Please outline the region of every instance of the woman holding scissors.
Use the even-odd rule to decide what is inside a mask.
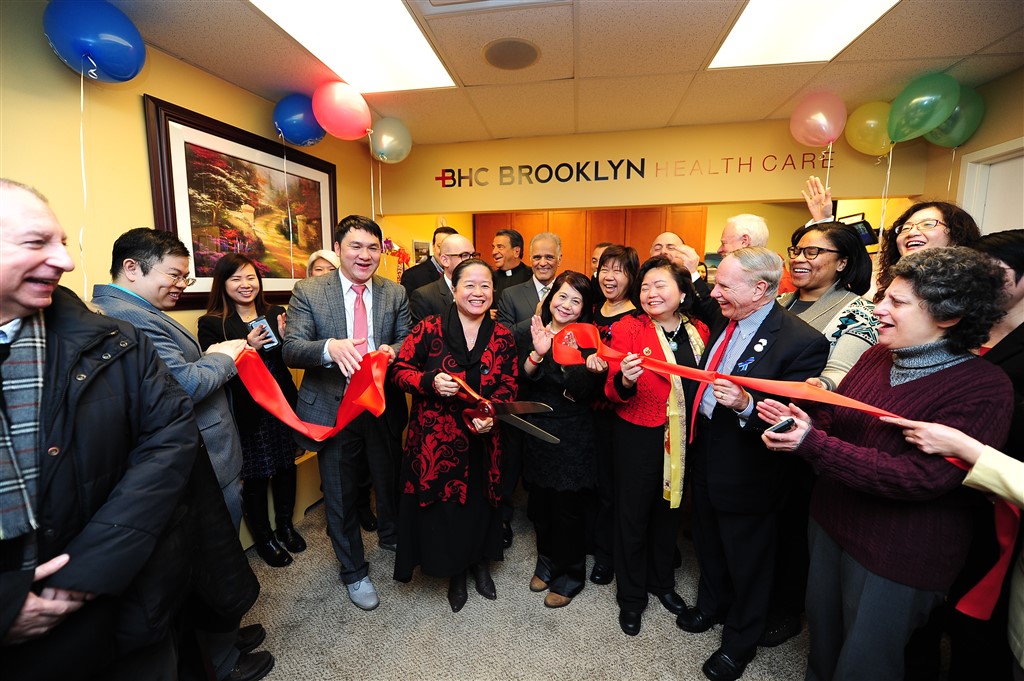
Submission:
[[[398,544],[394,578],[407,583],[418,564],[425,575],[449,578],[448,600],[453,612],[458,612],[467,601],[466,576],[471,571],[479,594],[492,601],[497,597],[488,562],[503,559],[501,518],[499,508],[501,485],[501,444],[492,418],[473,418],[471,429],[463,419],[464,410],[476,406],[462,382],[485,399],[500,402],[516,399],[517,355],[512,333],[488,315],[493,295],[493,273],[488,265],[476,257],[461,262],[452,273],[454,301],[441,315],[429,315],[411,330],[392,368],[392,381],[401,389],[412,394],[412,409],[400,476]]]

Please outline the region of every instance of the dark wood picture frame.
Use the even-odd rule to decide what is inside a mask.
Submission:
[[[286,303],[297,280],[303,278],[309,252],[331,247],[337,218],[335,165],[272,140],[148,95],[143,95],[148,143],[155,228],[177,234],[193,255],[189,265],[197,281],[179,300],[178,309],[205,309],[212,279],[209,270],[220,255],[231,250],[245,252],[259,262],[270,260],[272,265],[261,264],[266,299],[276,303]],[[216,202],[205,192],[190,192],[187,154],[201,161],[231,166],[230,171],[264,179],[241,183],[248,191],[242,192],[236,182],[219,194]],[[211,207],[211,225],[193,226],[192,215],[198,211],[190,197]],[[232,209],[231,197],[251,194],[259,188],[257,206],[239,205],[239,209]],[[261,186],[266,179],[283,183],[285,208],[281,209],[281,191]],[[291,212],[295,203],[306,206],[313,219]],[[256,216],[261,210],[263,226],[258,228]],[[285,275],[273,271],[272,267],[285,267]],[[288,187],[298,185],[293,198]],[[274,243],[266,247],[263,237]],[[223,221],[217,221],[220,210]],[[268,228],[276,220],[275,228]]]

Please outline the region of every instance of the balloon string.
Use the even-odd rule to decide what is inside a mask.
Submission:
[[[947,200],[949,200],[951,188],[951,181],[954,167],[955,163],[956,147],[952,149],[951,163],[947,183]]]
[[[886,225],[885,220],[885,216],[888,198],[892,159],[895,143],[889,148],[887,169],[883,192],[880,222],[881,221],[880,229],[884,231]]]
[[[84,65],[84,60],[88,60],[92,64],[92,68],[87,70],[87,74],[91,79],[98,80],[98,67],[96,63],[89,54],[83,54],[83,64],[82,71],[84,76],[86,72]]]
[[[384,213],[382,203],[382,198],[383,194],[382,189],[382,166],[380,161],[377,161],[378,192],[377,193],[378,206],[380,215],[383,217]]]
[[[289,257],[291,272],[291,278],[295,279],[294,246],[293,221],[290,203],[289,184],[289,180],[287,168],[287,147],[284,141],[283,131],[277,130],[282,141],[282,147],[284,183],[286,202],[286,214],[288,222]]]
[[[80,225],[78,244],[83,280],[83,299],[89,295],[87,273],[84,250],[84,234],[87,211],[87,190],[86,167],[84,140],[84,59],[88,58],[87,54],[83,59],[83,67],[80,79],[80,128],[79,132],[80,142],[80,161],[82,182],[83,204],[82,221]]]
[[[829,184],[829,179],[831,167],[832,154],[833,150],[833,143],[831,140],[828,145],[826,165],[826,178],[825,187],[827,191]]]
[[[370,178],[371,206],[371,219],[376,220],[376,215],[375,211],[376,205],[375,200],[373,176],[372,149],[372,131],[368,129],[367,134],[371,149],[371,162],[369,167],[370,171]]]

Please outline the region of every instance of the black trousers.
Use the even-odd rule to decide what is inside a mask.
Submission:
[[[531,486],[527,513],[535,528],[538,559],[535,575],[547,582],[551,591],[564,596],[573,597],[581,591],[585,583],[586,561],[586,545],[584,527],[585,504],[588,497],[586,490],[566,491]]]
[[[614,419],[612,411],[597,412],[594,422],[595,459],[597,487],[589,492],[586,521],[587,528],[588,552],[592,552],[595,558],[595,563],[607,566],[613,566],[614,500],[612,446],[612,432]]]
[[[648,602],[648,593],[663,595],[675,590],[674,568],[675,544],[680,515],[679,509],[671,509],[668,501],[663,498],[663,427],[649,428],[630,423],[616,416],[613,427],[613,454],[615,519],[614,526],[614,566],[617,588],[617,599],[620,609],[637,612],[644,611]]]

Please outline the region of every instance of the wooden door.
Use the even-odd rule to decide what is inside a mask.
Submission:
[[[625,236],[626,244],[634,247],[637,251],[641,262],[649,258],[650,248],[658,234],[666,231],[666,206],[652,206],[650,207],[630,208],[626,209],[626,231]]]
[[[572,270],[590,275],[589,260],[590,252],[587,248],[587,211],[581,210],[573,211],[551,211],[548,215],[548,230],[558,235],[561,241],[562,259],[559,271]]]
[[[705,248],[707,206],[688,205],[668,206],[666,231],[672,231],[683,239],[684,243],[694,248],[703,259]]]

